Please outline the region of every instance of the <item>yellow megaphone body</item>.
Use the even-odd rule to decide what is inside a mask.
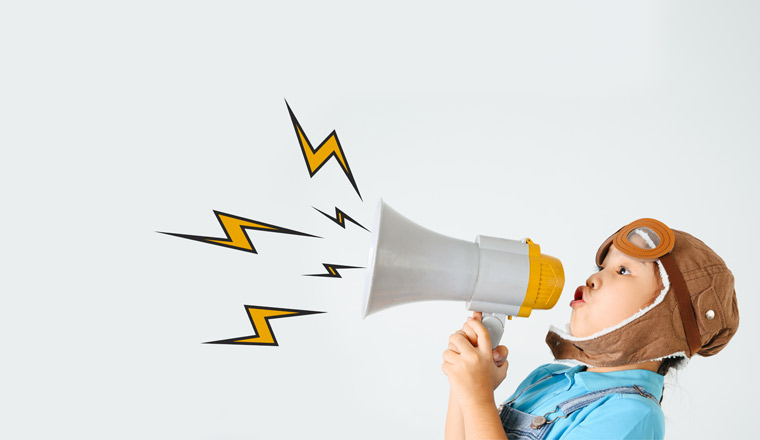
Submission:
[[[561,261],[554,257],[540,254],[540,247],[529,239],[513,240],[479,235],[475,242],[456,239],[429,230],[404,217],[381,200],[376,217],[369,259],[364,300],[364,316],[401,304],[429,300],[446,300],[465,301],[467,310],[484,312],[483,323],[489,331],[493,347],[497,346],[503,332],[505,319],[513,316],[528,317],[534,309],[550,309],[556,304],[564,284],[564,273]]]

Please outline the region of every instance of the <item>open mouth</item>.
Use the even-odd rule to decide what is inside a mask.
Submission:
[[[578,301],[579,300],[583,300],[583,289],[580,285],[575,291],[574,300]]]
[[[576,290],[574,295],[574,299],[571,301],[570,306],[574,308],[580,305],[585,304],[584,295],[584,291],[583,286],[579,286]]]

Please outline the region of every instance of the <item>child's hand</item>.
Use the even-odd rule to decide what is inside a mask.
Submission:
[[[460,402],[464,404],[480,400],[493,401],[493,390],[504,380],[508,366],[506,347],[500,346],[492,352],[490,338],[487,331],[480,321],[480,314],[476,313],[475,318],[468,319],[463,328],[449,337],[449,347],[444,353],[442,370],[448,376],[452,391]]]
[[[473,320],[478,322],[482,322],[482,312],[474,312],[472,317],[468,317],[468,321],[463,326],[462,330],[466,335],[469,341],[474,347],[478,347],[477,335],[473,328],[468,323]],[[493,357],[494,363],[498,368],[507,360],[508,350],[505,346],[501,345],[493,350]],[[450,343],[448,348],[454,348]],[[498,382],[494,387],[494,389],[498,386]],[[503,377],[499,382],[503,381]],[[489,341],[489,346],[491,345]]]
[[[495,390],[504,379],[505,379],[508,366],[507,358],[508,354],[508,350],[506,346],[501,345],[492,351],[494,365],[499,369],[497,376],[495,375],[493,389]],[[482,325],[482,312],[474,312],[472,317],[469,317],[467,322],[464,324],[462,329],[467,336],[469,341],[474,347],[478,347],[477,338],[477,334],[472,326],[476,323],[485,329]],[[486,332],[488,338],[484,343],[486,347],[491,347],[490,334],[486,329]],[[503,371],[499,368],[504,365]]]

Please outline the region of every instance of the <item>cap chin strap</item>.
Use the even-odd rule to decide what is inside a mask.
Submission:
[[[690,351],[690,358],[699,351],[702,345],[695,312],[694,308],[689,295],[689,291],[684,280],[681,272],[671,254],[670,253],[660,257],[660,261],[663,265],[668,275],[671,286],[676,298],[687,341]]]

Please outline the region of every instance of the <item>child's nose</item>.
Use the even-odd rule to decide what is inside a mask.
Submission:
[[[591,288],[592,289],[597,289],[600,287],[601,283],[601,278],[598,273],[591,275],[586,281],[586,286]]]

